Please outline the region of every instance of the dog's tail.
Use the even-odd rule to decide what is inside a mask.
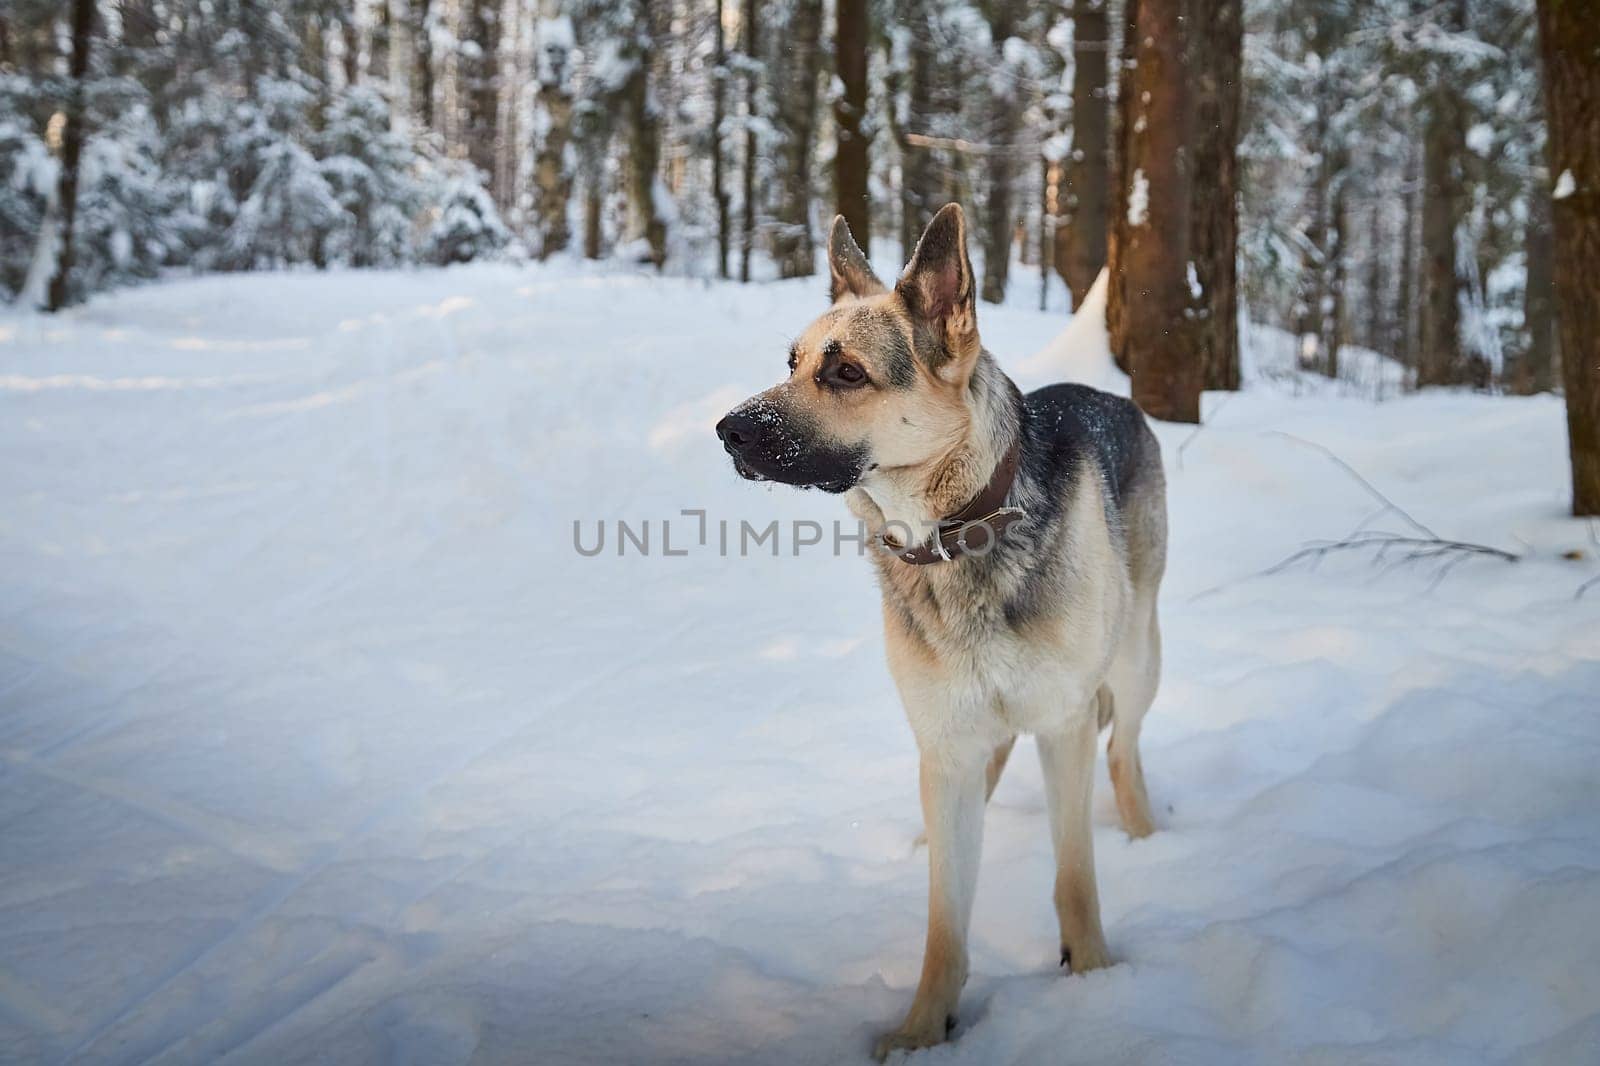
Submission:
[[[1114,698],[1109,686],[1102,684],[1098,689],[1096,694],[1097,702],[1097,728],[1101,731],[1105,730],[1112,720],[1114,708]]]

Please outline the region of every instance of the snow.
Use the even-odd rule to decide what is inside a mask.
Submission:
[[[1470,151],[1481,157],[1487,157],[1492,149],[1494,140],[1494,130],[1492,126],[1486,123],[1476,123],[1467,131],[1465,142]]]
[[[727,404],[781,378],[788,340],[824,305],[818,281],[739,287],[561,264],[389,272],[214,276],[114,293],[60,316],[0,318],[0,987],[0,1059],[51,1062],[856,1062],[907,1007],[919,968],[926,885],[913,747],[887,674],[868,563],[827,549],[737,558],[697,545],[685,508],[755,525],[845,517],[837,498],[737,481],[709,430]],[[1057,972],[1050,850],[1036,764],[1020,750],[990,807],[967,987],[953,1044],[914,1062],[1580,1062],[1600,1042],[1600,826],[1593,814],[1600,750],[1600,599],[1573,600],[1600,550],[1567,511],[1561,403],[1441,391],[1379,403],[1282,366],[1234,396],[1207,395],[1205,427],[1159,426],[1170,483],[1173,554],[1163,596],[1166,667],[1143,747],[1161,831],[1136,843],[1118,831],[1103,769],[1096,784],[1096,853],[1113,969],[1070,979]],[[1028,388],[1070,376],[1126,389],[1105,351],[1102,287],[1071,324],[1015,306],[980,311],[985,340]],[[1512,549],[1521,560],[1386,568],[1349,556],[1251,578],[1311,540],[1405,525],[1313,444],[1328,448],[1438,533]],[[684,557],[576,553],[573,520],[670,521]]]
[[[1552,198],[1556,200],[1564,199],[1576,193],[1576,183],[1571,170],[1567,169],[1561,173],[1552,191]]]
[[[1148,211],[1149,182],[1141,167],[1135,171],[1129,192],[1127,211],[1127,223],[1135,227],[1144,225],[1147,219]]]
[[[537,36],[542,48],[570,51],[576,48],[576,36],[571,19],[565,14],[542,18],[537,21]]]

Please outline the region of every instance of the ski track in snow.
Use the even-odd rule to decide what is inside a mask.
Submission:
[[[789,339],[821,308],[820,284],[714,285],[560,267],[209,277],[114,294],[56,318],[0,318],[0,1000],[0,1062],[858,1062],[907,1007],[920,965],[926,881],[912,744],[883,662],[876,591],[866,561],[819,552],[729,559],[694,545],[694,507],[716,522],[848,519],[837,498],[738,482],[709,429],[728,404],[779,380]],[[1255,329],[1250,391],[1206,398],[1206,427],[1159,426],[1170,480],[1173,549],[1162,602],[1166,667],[1143,747],[1161,832],[1135,844],[1121,836],[1100,768],[1095,841],[1113,969],[1071,978],[1057,972],[1050,851],[1035,764],[1019,750],[989,810],[968,984],[954,1041],[916,1062],[1420,1063],[1592,1061],[1600,1041],[1600,824],[1592,817],[1600,758],[1600,596],[1572,599],[1600,550],[1566,510],[1565,438],[1559,401],[1442,393],[1376,402],[1289,369],[1290,338]],[[1395,524],[1345,472],[1283,432],[1328,447],[1440,535],[1508,547],[1522,561],[1467,560],[1434,587],[1428,566],[1387,570],[1351,556],[1250,579],[1309,541]],[[980,309],[985,340],[1027,388],[1068,377],[1117,386],[1096,331],[1023,309]],[[652,519],[653,556],[577,555],[572,520]],[[682,558],[660,557],[660,521],[674,517]]]

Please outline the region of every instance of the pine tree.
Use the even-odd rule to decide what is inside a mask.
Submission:
[[[190,245],[200,239],[199,220],[189,211],[181,187],[162,172],[159,159],[160,132],[143,103],[118,102],[115,121],[99,120],[84,146],[77,221],[74,230],[74,271],[68,295],[71,301],[86,299],[93,292],[157,277],[163,266],[183,262]]]
[[[36,259],[41,236],[53,242],[55,233],[43,234],[49,206],[59,189],[58,168],[42,139],[35,134],[15,103],[20,93],[15,90],[0,93],[0,294],[10,301],[22,293]],[[52,242],[36,293],[29,294],[29,299],[42,302],[49,275],[54,273],[55,248]]]
[[[421,206],[421,191],[413,175],[423,163],[409,140],[392,127],[388,104],[374,91],[363,87],[338,95],[324,116],[324,128],[313,137],[319,171],[342,212],[331,224],[321,252],[324,263],[362,267],[399,265],[411,259],[411,225]]]
[[[512,237],[501,219],[480,173],[467,162],[444,168],[439,177],[439,190],[433,197],[440,207],[438,216],[423,241],[422,256],[426,261],[441,266],[494,257],[512,245]]]
[[[217,170],[228,173],[231,198],[237,209],[218,241],[215,264],[224,269],[246,270],[279,268],[298,263],[327,264],[325,240],[343,220],[343,209],[311,151],[305,146],[309,136],[305,118],[309,93],[296,84],[262,76],[255,81],[257,102],[237,108],[240,123],[226,134]]]

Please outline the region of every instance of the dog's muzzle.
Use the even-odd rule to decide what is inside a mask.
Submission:
[[[727,414],[716,426],[717,434],[740,476],[753,481],[773,481],[800,487],[815,487],[831,493],[844,492],[856,484],[865,465],[865,449],[822,446],[809,443],[805,437],[768,413],[741,408]]]

